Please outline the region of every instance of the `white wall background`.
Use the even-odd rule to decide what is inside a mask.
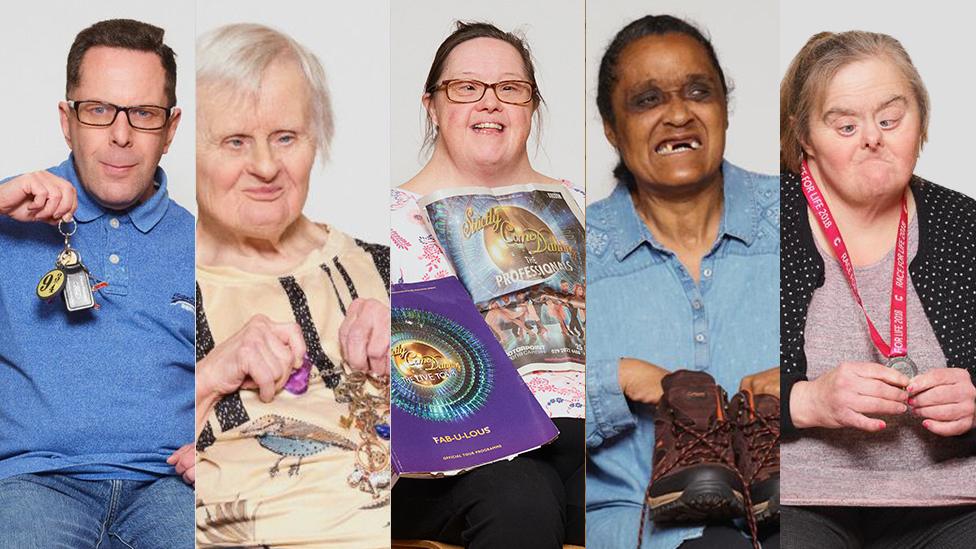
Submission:
[[[329,223],[358,238],[384,244],[389,242],[389,167],[390,21],[389,2],[385,0],[355,2],[332,0],[312,2],[297,0],[200,0],[197,4],[197,33],[202,34],[221,25],[240,22],[261,23],[285,32],[316,54],[326,71],[335,117],[335,135],[332,145],[331,158],[325,166],[318,163],[313,168],[305,214],[312,220]]]
[[[814,4],[802,2],[784,2],[781,13],[780,38],[780,74],[784,73],[793,57],[813,34],[823,31],[861,30],[888,34],[899,40],[911,57],[929,92],[931,107],[928,140],[916,167],[916,174],[939,184],[976,197],[976,179],[966,173],[972,152],[973,106],[973,91],[976,78],[973,74],[971,38],[973,34],[972,22],[976,9],[967,3],[946,4],[940,9],[921,9],[918,2],[903,0],[864,0],[856,2],[845,0],[821,0]]]
[[[587,4],[586,35],[586,149],[587,201],[591,203],[608,195],[614,186],[612,171],[618,160],[617,154],[606,140],[596,103],[597,74],[602,55],[616,33],[630,22],[645,15],[672,15],[696,24],[711,39],[725,74],[734,84],[730,105],[730,125],[728,130],[725,157],[743,168],[767,174],[778,173],[779,129],[778,89],[781,76],[777,61],[780,15],[779,1],[773,0],[755,0],[748,2],[719,2],[712,0],[628,0],[598,1],[590,0]]]
[[[427,158],[419,156],[423,140],[425,116],[421,103],[423,86],[438,46],[454,29],[454,20],[491,22],[505,31],[519,30],[524,33],[536,62],[536,79],[548,107],[543,110],[541,142],[538,148],[533,134],[528,143],[530,159],[535,169],[552,177],[568,179],[582,188],[584,171],[584,0],[419,0],[393,2],[391,14],[391,35],[394,46],[391,57],[390,129],[392,142],[390,184],[396,186],[408,180],[426,163]]]
[[[0,178],[45,168],[61,163],[70,154],[61,132],[57,105],[65,96],[65,68],[68,51],[77,33],[97,21],[115,18],[137,19],[160,27],[166,31],[164,40],[177,54],[177,98],[183,117],[169,152],[159,163],[167,171],[170,196],[183,206],[195,212],[195,165],[194,0],[172,0],[164,4],[132,2],[124,0],[96,0],[85,2],[65,0],[5,2],[0,18],[3,22],[0,34],[0,100],[6,106],[0,119]]]

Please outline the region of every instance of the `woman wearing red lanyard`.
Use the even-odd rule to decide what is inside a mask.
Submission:
[[[912,175],[926,137],[929,115],[928,93],[902,44],[888,35],[854,31],[814,35],[794,58],[781,84],[782,246],[781,267],[782,489],[784,547],[971,547],[976,528],[976,386],[976,281],[973,270],[976,265],[976,201]]]

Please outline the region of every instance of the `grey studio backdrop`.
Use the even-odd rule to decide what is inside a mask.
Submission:
[[[286,33],[317,55],[325,70],[335,118],[335,131],[330,158],[324,166],[319,161],[312,169],[309,194],[304,213],[313,221],[326,222],[358,238],[377,243],[389,244],[389,85],[390,79],[389,2],[382,0],[355,2],[336,0],[313,2],[298,0],[281,0],[271,3],[265,0],[200,0],[196,6],[198,34],[202,34],[221,25],[240,22],[261,23]]]
[[[54,166],[67,158],[69,150],[64,141],[59,122],[58,102],[65,99],[65,67],[68,51],[76,33],[98,21],[116,18],[137,19],[166,29],[165,40],[177,54],[177,100],[183,116],[168,154],[159,163],[167,172],[170,196],[179,204],[195,213],[195,154],[194,17],[195,3],[191,0],[173,0],[164,5],[117,0],[82,2],[63,0],[45,0],[41,2],[9,2],[3,6],[3,30],[0,35],[0,99],[5,104],[0,137],[0,178]]]
[[[858,2],[831,0],[824,0],[813,4],[801,2],[783,2],[780,30],[780,72],[784,72],[795,55],[812,35],[824,31],[861,30],[888,34],[899,40],[911,57],[925,84],[930,96],[929,139],[920,156],[914,173],[933,182],[962,192],[970,196],[976,196],[976,179],[967,173],[972,147],[971,135],[974,121],[972,93],[974,80],[970,66],[972,57],[972,22],[976,9],[967,3],[940,4],[932,9],[926,9],[917,2],[902,0],[863,0]]]
[[[394,46],[391,56],[390,132],[392,141],[390,185],[401,185],[418,172],[428,158],[419,154],[423,141],[425,116],[421,103],[423,86],[437,47],[454,30],[454,20],[491,22],[505,31],[521,31],[527,39],[536,63],[536,77],[547,106],[543,108],[541,139],[534,126],[528,145],[529,158],[535,169],[551,177],[570,180],[576,187],[584,186],[584,0],[494,0],[489,2],[465,0],[394,1],[391,13],[391,35]]]
[[[778,173],[779,130],[778,87],[781,76],[777,64],[779,13],[779,3],[775,0],[754,0],[747,2],[717,2],[713,0],[625,0],[591,2],[587,3],[586,36],[586,146],[587,202],[591,203],[607,196],[614,187],[612,171],[619,157],[606,140],[596,103],[597,74],[603,53],[617,32],[630,22],[646,15],[672,15],[696,24],[711,39],[726,76],[733,81],[725,157],[743,168],[767,174]]]

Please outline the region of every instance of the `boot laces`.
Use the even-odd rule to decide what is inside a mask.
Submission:
[[[706,461],[717,461],[735,469],[735,463],[729,460],[726,450],[729,445],[732,425],[730,421],[713,420],[706,430],[697,429],[691,421],[683,421],[676,417],[671,424],[675,442],[675,450],[678,456],[670,466],[661,468],[654,475],[655,479],[660,478],[675,468],[681,465],[696,465]]]
[[[748,480],[752,482],[762,468],[770,465],[779,466],[779,454],[776,450],[780,440],[779,419],[778,414],[763,415],[757,410],[753,410],[753,419],[739,426],[744,432],[750,455],[759,459],[752,459],[753,467]]]

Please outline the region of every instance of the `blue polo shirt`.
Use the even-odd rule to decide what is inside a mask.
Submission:
[[[72,157],[48,171],[73,183],[78,195],[77,230],[70,241],[93,276],[109,284],[94,295],[99,308],[68,313],[60,296],[46,304],[35,293],[38,280],[52,268],[64,242],[56,227],[41,223],[22,223],[0,215],[0,471],[0,479],[25,473],[54,472],[82,479],[118,479],[145,480],[176,473],[164,460],[175,450],[194,439],[194,221],[191,214],[168,198],[166,174],[158,167],[155,174],[156,192],[148,201],[126,211],[104,209],[82,188]]]

